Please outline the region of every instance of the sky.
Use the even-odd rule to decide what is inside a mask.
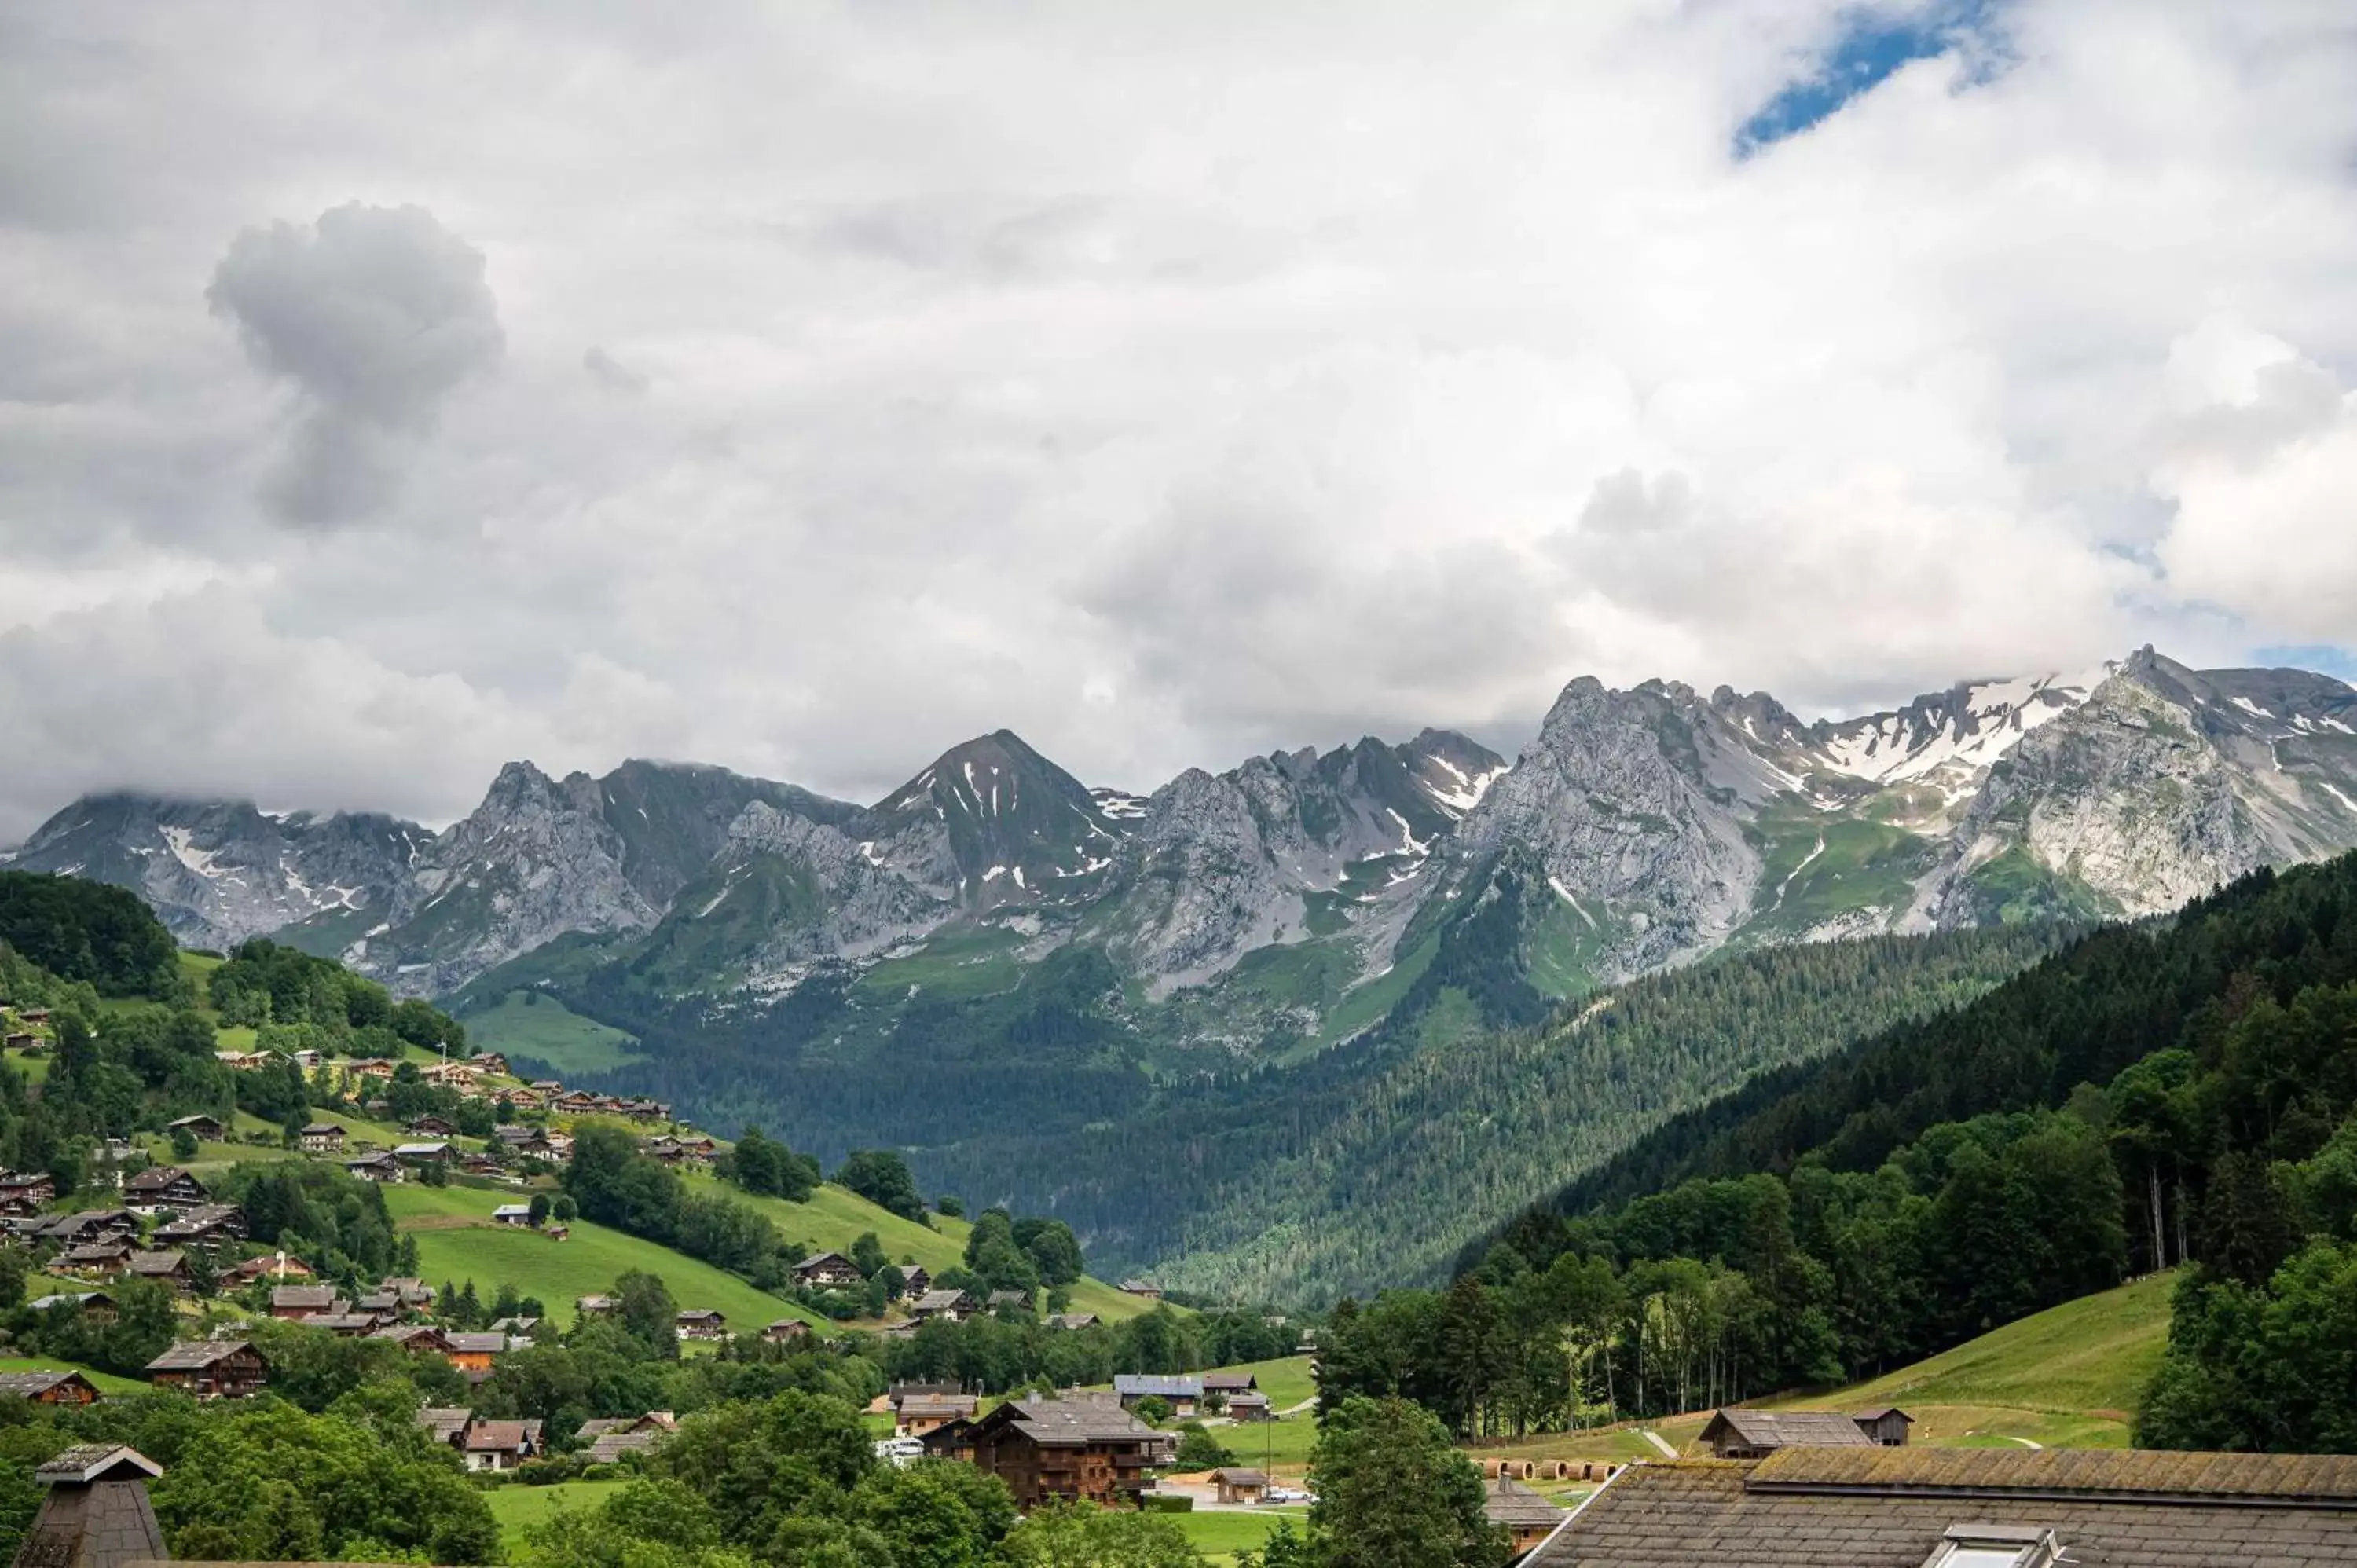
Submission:
[[[597,772],[631,755],[709,762],[872,800],[963,737],[1009,726],[1088,781],[1140,789],[1261,752],[1453,725],[1512,749],[1573,676],[1770,690],[1803,714],[1858,713],[1970,678],[2085,667],[2147,642],[2197,665],[2279,660],[2357,675],[2357,15],[2343,0],[1596,0],[1562,4],[1002,3],[118,5],[0,9],[0,843],[91,789],[134,788],[450,820],[509,758]]]

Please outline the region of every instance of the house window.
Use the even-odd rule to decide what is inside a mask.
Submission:
[[[1996,1524],[1962,1524],[1950,1527],[1922,1568],[2053,1568],[2063,1562],[2061,1543],[2051,1530],[2038,1528]]]

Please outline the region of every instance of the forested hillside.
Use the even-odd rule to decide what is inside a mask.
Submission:
[[[1638,981],[1572,1005],[1551,1023],[1398,1054],[1383,1069],[1348,1089],[1321,1126],[1301,1125],[1282,1075],[1262,1084],[1266,1097],[1237,1124],[1189,1136],[1182,1152],[1197,1166],[1207,1150],[1257,1152],[1266,1163],[1237,1172],[1182,1216],[1181,1252],[1160,1269],[1166,1283],[1221,1298],[1330,1301],[1345,1292],[1435,1280],[1469,1233],[1502,1221],[1530,1193],[1605,1159],[1663,1118],[1762,1071],[1807,1059],[1896,1022],[1964,1004],[2049,950],[2057,934],[2046,928],[1918,938],[1886,937],[1747,952]]]
[[[2098,931],[1960,1012],[1895,1029],[1824,1061],[1788,1069],[1663,1127],[1506,1230],[1443,1297],[1407,1294],[1339,1314],[1327,1355],[1337,1389],[1400,1385],[1469,1430],[1534,1423],[1588,1404],[1615,1412],[1683,1408],[1869,1373],[2137,1273],[2190,1262],[2168,1356],[2139,1412],[2138,1440],[2155,1444],[2330,1449],[2357,1439],[2357,1391],[2346,1359],[2357,1337],[2357,856],[2317,867],[2253,875],[2159,924]]]
[[[1379,1285],[1436,1279],[1464,1238],[1617,1150],[1650,1125],[1765,1069],[1811,1058],[1884,1026],[1965,1003],[2051,948],[2051,928],[2017,928],[1752,950],[1580,999],[1552,1017],[1526,976],[1530,945],[1518,904],[1501,897],[1475,908],[1429,910],[1420,961],[1372,1028],[1325,1052],[1162,1053],[1102,953],[1071,947],[1017,975],[987,953],[926,972],[920,995],[893,994],[889,1030],[877,1036],[872,985],[815,977],[779,1005],[759,1012],[652,1002],[609,965],[568,972],[562,953],[541,961],[566,999],[629,1027],[644,1051],[600,1082],[696,1104],[716,1126],[756,1122],[832,1160],[857,1135],[904,1148],[926,1187],[1063,1217],[1113,1268],[1150,1271],[1210,1299],[1321,1302]]]

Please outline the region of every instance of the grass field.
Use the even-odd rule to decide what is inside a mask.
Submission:
[[[511,1485],[492,1489],[484,1496],[487,1504],[501,1532],[502,1555],[509,1555],[522,1544],[522,1531],[561,1510],[585,1510],[596,1507],[623,1482],[613,1481],[574,1481],[537,1487]]]
[[[1191,1543],[1214,1563],[1232,1564],[1235,1552],[1262,1545],[1282,1520],[1292,1520],[1297,1533],[1306,1530],[1307,1508],[1274,1507],[1254,1509],[1199,1511],[1166,1516],[1174,1519]]]
[[[641,1058],[630,1047],[636,1043],[630,1035],[570,1011],[550,994],[519,990],[507,993],[496,1006],[463,1015],[469,1050],[528,1056],[548,1063],[561,1077],[609,1070]]]
[[[2020,1438],[2050,1446],[2124,1446],[2136,1402],[2165,1350],[2173,1274],[2150,1277],[2031,1316],[1906,1369],[1831,1395],[1789,1401],[1789,1408],[1846,1408],[1896,1403],[1919,1418],[1912,1440],[1943,1445]]]
[[[817,1189],[808,1202],[799,1203],[746,1194],[708,1176],[688,1175],[683,1178],[692,1192],[722,1192],[770,1217],[786,1238],[812,1243],[817,1250],[846,1252],[863,1232],[874,1231],[888,1258],[897,1262],[911,1259],[932,1273],[963,1265],[964,1247],[972,1228],[966,1220],[935,1215],[931,1230],[887,1211],[849,1191],[828,1183]],[[1107,1321],[1120,1321],[1150,1311],[1152,1304],[1091,1276],[1072,1287],[1071,1311],[1094,1313]]]
[[[149,1391],[148,1385],[138,1380],[103,1372],[83,1365],[52,1358],[34,1359],[0,1358],[0,1372],[19,1372],[61,1370],[78,1370],[106,1396],[142,1394]]]
[[[715,1308],[726,1314],[733,1329],[748,1333],[784,1316],[801,1318],[826,1333],[833,1330],[823,1319],[791,1302],[769,1294],[721,1270],[666,1248],[583,1220],[572,1224],[569,1240],[560,1242],[530,1230],[495,1226],[489,1219],[493,1208],[515,1195],[407,1184],[385,1188],[386,1200],[400,1230],[417,1238],[421,1274],[431,1283],[475,1282],[479,1294],[488,1295],[504,1283],[540,1299],[551,1316],[569,1326],[574,1320],[576,1296],[608,1292],[619,1274],[635,1268],[661,1276],[682,1308]]]

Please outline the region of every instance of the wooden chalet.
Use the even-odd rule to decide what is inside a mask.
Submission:
[[[1240,1424],[1249,1424],[1276,1420],[1271,1399],[1265,1394],[1254,1391],[1226,1395],[1225,1414]]]
[[[349,1304],[341,1299],[335,1286],[324,1284],[274,1285],[270,1294],[269,1314],[273,1318],[297,1322],[349,1310]]]
[[[428,1113],[411,1120],[404,1124],[404,1131],[417,1139],[444,1139],[456,1135],[459,1130],[454,1122],[437,1114]]]
[[[1092,1326],[1099,1321],[1097,1315],[1091,1313],[1064,1313],[1050,1315],[1047,1321],[1050,1327],[1070,1331],[1075,1331]]]
[[[425,1406],[418,1411],[417,1420],[419,1426],[425,1431],[432,1442],[443,1445],[454,1446],[474,1418],[468,1407],[441,1407]]]
[[[1020,1290],[998,1290],[989,1292],[986,1302],[987,1309],[995,1313],[1004,1311],[1027,1312],[1030,1309],[1031,1300],[1029,1293]]]
[[[340,1337],[352,1338],[366,1337],[383,1326],[384,1319],[378,1315],[356,1307],[349,1311],[315,1316],[304,1320],[306,1326],[324,1330]]]
[[[495,1224],[517,1228],[529,1228],[531,1224],[531,1209],[529,1204],[505,1204],[495,1207],[491,1217]]]
[[[508,1337],[502,1332],[452,1332],[445,1334],[446,1358],[453,1367],[464,1372],[488,1374],[491,1372],[497,1357],[508,1348]]]
[[[511,1076],[508,1061],[503,1055],[494,1052],[478,1052],[468,1058],[467,1065],[481,1075],[502,1077]]]
[[[228,1129],[220,1120],[208,1114],[199,1113],[177,1119],[167,1123],[166,1132],[169,1133],[185,1131],[196,1139],[208,1142],[221,1142],[227,1139]]]
[[[351,1176],[381,1184],[400,1183],[404,1178],[404,1166],[391,1153],[376,1152],[345,1160],[344,1168]]]
[[[403,1308],[429,1308],[436,1299],[434,1289],[419,1277],[392,1276],[379,1282],[380,1291],[393,1293]]]
[[[1006,1483],[1019,1509],[1028,1510],[1052,1499],[1084,1500],[1103,1506],[1134,1505],[1156,1486],[1151,1471],[1161,1455],[1164,1436],[1109,1402],[1010,1400],[979,1420],[945,1423],[923,1438],[928,1453],[952,1456],[968,1450],[972,1465]]]
[[[211,1203],[210,1194],[190,1173],[177,1165],[160,1165],[137,1172],[125,1178],[123,1189],[126,1206],[135,1209],[193,1209]]]
[[[306,1124],[298,1134],[299,1146],[305,1153],[316,1155],[337,1155],[342,1152],[346,1139],[346,1129],[340,1124],[329,1122],[316,1122]]]
[[[84,1277],[114,1277],[125,1268],[137,1249],[129,1239],[120,1236],[109,1236],[64,1249],[50,1263],[51,1272]]]
[[[577,1316],[586,1318],[610,1316],[619,1304],[612,1297],[598,1293],[577,1297],[575,1304]]]
[[[195,1281],[185,1252],[176,1250],[135,1251],[129,1259],[124,1271],[125,1278],[164,1284],[179,1294],[186,1294],[193,1290]]]
[[[972,1297],[960,1288],[940,1288],[926,1292],[909,1304],[909,1311],[920,1320],[941,1318],[952,1322],[961,1321],[974,1310],[975,1305]]]
[[[1834,1412],[1772,1412],[1729,1408],[1716,1412],[1697,1439],[1716,1457],[1725,1459],[1756,1459],[1787,1447],[1866,1447],[1873,1444],[1852,1417]]]
[[[429,1324],[386,1325],[373,1331],[370,1337],[393,1343],[414,1354],[447,1355],[450,1346],[449,1338],[440,1327]]]
[[[824,1251],[804,1258],[793,1267],[792,1273],[798,1283],[811,1289],[840,1289],[859,1287],[865,1281],[857,1267],[839,1252]]]
[[[676,1337],[683,1341],[712,1341],[726,1338],[726,1319],[725,1314],[716,1309],[689,1309],[677,1312],[675,1318]]]
[[[1157,1283],[1138,1279],[1131,1279],[1122,1283],[1119,1289],[1125,1294],[1150,1301],[1160,1301],[1163,1296],[1162,1289]]]
[[[499,1472],[511,1470],[544,1453],[542,1437],[543,1421],[535,1418],[520,1420],[473,1420],[464,1428],[456,1444],[466,1468],[472,1472]]]
[[[0,1216],[23,1216],[35,1214],[56,1197],[55,1179],[48,1173],[0,1173]]]
[[[782,1318],[772,1322],[762,1330],[761,1338],[765,1343],[779,1344],[798,1342],[807,1339],[811,1334],[810,1325],[799,1319]]]
[[[978,1409],[978,1399],[963,1393],[910,1395],[896,1402],[895,1429],[897,1435],[921,1437],[952,1421],[973,1421]]]
[[[236,1205],[207,1204],[179,1213],[178,1217],[157,1227],[153,1240],[177,1247],[200,1247],[210,1251],[245,1240],[247,1230],[243,1210]]]
[[[1211,1477],[1218,1502],[1224,1506],[1242,1506],[1257,1505],[1265,1501],[1269,1484],[1268,1477],[1263,1469],[1245,1467],[1223,1467],[1213,1472]]]
[[[429,1140],[399,1144],[393,1152],[394,1158],[404,1165],[420,1165],[451,1161],[457,1157],[457,1152],[454,1145],[446,1141]]]
[[[229,1270],[224,1277],[227,1282],[236,1284],[249,1284],[266,1278],[280,1282],[312,1279],[315,1272],[299,1258],[280,1253],[244,1259]]]
[[[1913,1418],[1905,1412],[1895,1407],[1878,1406],[1851,1413],[1851,1418],[1870,1441],[1879,1446],[1902,1447],[1907,1446]]]
[[[932,1288],[931,1275],[922,1265],[915,1263],[899,1264],[904,1297],[910,1299],[921,1296]]]
[[[234,1340],[177,1343],[149,1364],[145,1369],[156,1387],[182,1390],[202,1399],[243,1397],[261,1391],[267,1384],[267,1367],[261,1354],[248,1342]]]
[[[1518,1559],[1549,1538],[1567,1516],[1567,1512],[1517,1478],[1502,1477],[1484,1482],[1483,1514],[1488,1522],[1507,1531],[1512,1554]]]
[[[26,1304],[32,1311],[44,1313],[70,1306],[95,1324],[108,1324],[116,1320],[118,1310],[114,1298],[102,1291],[47,1294]]]
[[[670,1411],[657,1411],[632,1417],[593,1418],[583,1423],[576,1435],[584,1443],[592,1443],[608,1436],[646,1434],[660,1435],[668,1434],[677,1430],[677,1421]]]
[[[84,1374],[77,1370],[60,1369],[0,1373],[0,1398],[35,1404],[78,1406],[97,1402],[102,1395]]]
[[[1693,1460],[1633,1464],[1619,1471],[1524,1560],[1524,1568],[1586,1568],[1641,1563],[1650,1568],[2051,1568],[2060,1563],[2107,1568],[2246,1568],[2357,1563],[2357,1456],[2083,1449],[1889,1448],[1869,1443],[1846,1447],[1785,1447],[1758,1461]]]
[[[1122,1410],[1132,1411],[1144,1400],[1157,1397],[1164,1402],[1174,1418],[1190,1418],[1198,1412],[1203,1400],[1204,1383],[1200,1375],[1122,1374],[1114,1379],[1114,1391]]]

